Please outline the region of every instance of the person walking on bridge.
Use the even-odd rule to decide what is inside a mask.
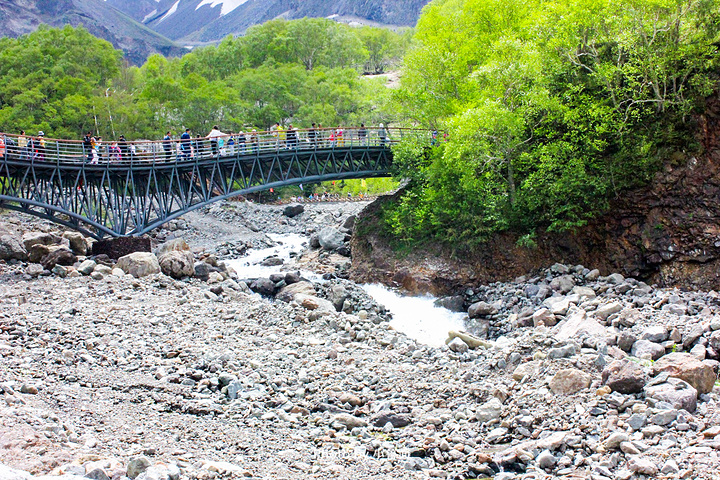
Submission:
[[[87,132],[83,139],[83,152],[86,156],[86,161],[91,162],[93,158],[93,151],[92,147],[93,141],[92,132]]]
[[[165,161],[170,161],[170,160],[172,156],[172,142],[171,133],[172,132],[168,131],[163,139],[163,145],[164,155]]]
[[[26,159],[28,154],[28,139],[26,135],[24,130],[21,130],[18,139],[18,148],[20,155],[20,159]]]
[[[186,128],[185,132],[181,135],[180,139],[180,143],[181,153],[184,159],[189,159],[191,155],[191,142],[190,129]]]
[[[377,133],[378,134],[379,142],[380,146],[384,146],[386,145],[387,137],[387,132],[383,124],[381,122]]]
[[[365,123],[361,123],[360,127],[358,130],[358,137],[360,145],[364,146],[367,145],[367,130],[364,124]]]
[[[223,137],[227,135],[220,131],[218,126],[215,124],[206,138],[210,138],[211,147],[213,156],[217,156],[219,152],[219,137]]]
[[[120,150],[121,156],[120,160],[127,159],[128,157],[129,151],[128,144],[126,140],[124,135],[120,135],[118,142],[118,143]]]

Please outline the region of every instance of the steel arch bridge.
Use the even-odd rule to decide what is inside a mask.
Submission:
[[[346,129],[341,138],[321,130],[296,132],[297,138],[280,137],[274,132],[252,133],[243,137],[229,136],[214,144],[205,139],[163,142],[128,142],[106,148],[88,147],[80,142],[2,135],[7,152],[0,162],[0,207],[28,213],[66,226],[96,238],[142,235],[188,212],[226,198],[283,186],[334,180],[389,176],[392,159],[391,145],[409,132],[398,129]]]

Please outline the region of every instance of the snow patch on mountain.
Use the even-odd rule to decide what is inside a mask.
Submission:
[[[245,3],[250,0],[202,0],[200,4],[196,8],[197,11],[201,6],[210,4],[209,5],[213,8],[218,5],[222,5],[221,12],[221,16],[224,16]]]
[[[173,5],[162,18],[160,18],[157,22],[158,25],[160,23],[168,17],[175,13],[181,0],[177,0]]]

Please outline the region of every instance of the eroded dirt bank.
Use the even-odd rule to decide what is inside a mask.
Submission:
[[[358,282],[379,282],[403,287],[411,292],[454,293],[475,285],[508,280],[549,266],[556,262],[587,265],[604,273],[617,272],[664,286],[709,290],[720,288],[720,100],[709,102],[707,113],[700,118],[698,138],[704,148],[701,155],[690,157],[679,154],[668,161],[663,171],[658,173],[650,186],[630,193],[613,201],[609,213],[575,232],[537,234],[537,248],[530,249],[516,245],[517,237],[512,235],[497,235],[480,249],[457,256],[439,247],[427,247],[424,251],[398,255],[389,248],[387,240],[378,234],[377,211],[388,198],[381,199],[363,212],[358,221],[360,235],[355,236],[352,243],[353,261],[351,276]]]

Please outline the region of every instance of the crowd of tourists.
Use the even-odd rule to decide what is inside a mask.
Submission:
[[[314,123],[308,129],[299,129],[291,124],[284,125],[277,121],[268,131],[258,132],[255,128],[233,133],[222,132],[216,124],[206,136],[194,136],[189,127],[178,137],[173,136],[172,131],[167,131],[160,142],[130,142],[121,134],[117,140],[106,142],[101,136],[88,131],[79,143],[53,140],[51,152],[46,152],[46,140],[42,130],[33,136],[21,131],[19,135],[0,135],[0,159],[5,159],[6,155],[23,160],[45,160],[47,155],[60,159],[80,161],[91,164],[132,160],[152,160],[171,161],[195,158],[252,154],[271,151],[344,147],[353,146],[387,146],[391,140],[388,130],[382,123],[377,127],[369,128],[362,124],[358,127],[342,127],[327,128]]]

